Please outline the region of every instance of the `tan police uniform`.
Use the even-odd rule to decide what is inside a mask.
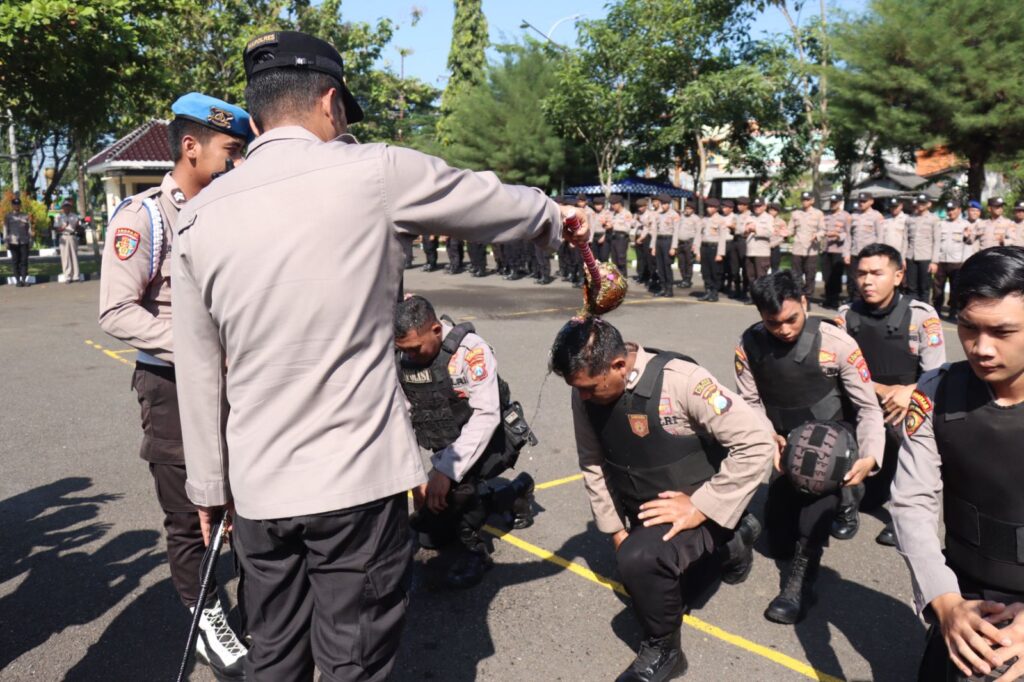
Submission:
[[[813,206],[807,210],[797,209],[790,214],[789,229],[794,237],[792,247],[792,270],[802,281],[802,292],[809,298],[813,295],[818,268],[819,255],[825,243],[825,214],[819,209]]]
[[[907,249],[907,222],[908,216],[902,212],[898,215],[890,215],[884,219],[880,235],[879,241],[894,248],[904,257],[906,257]]]
[[[744,264],[747,281],[752,282],[767,274],[770,268],[771,242],[775,229],[774,218],[766,210],[759,215],[752,212],[745,214],[747,218],[739,232],[743,234],[746,245],[746,256]]]
[[[684,287],[692,286],[694,259],[694,245],[702,226],[702,218],[694,211],[690,215],[682,214],[680,218],[680,224],[678,236],[677,259],[680,277]]]
[[[1003,215],[997,218],[982,220],[980,230],[980,249],[987,249],[995,246],[1012,245],[1014,237],[1014,223]]]
[[[863,211],[859,209],[852,215],[850,227],[850,238],[846,243],[844,258],[850,259],[847,269],[847,289],[850,299],[860,298],[856,280],[857,265],[860,251],[868,245],[879,241],[882,236],[884,219],[881,213],[873,208]]]
[[[846,267],[844,260],[850,253],[850,232],[852,217],[848,212],[841,208],[837,211],[830,211],[824,216],[825,230],[825,249],[822,270],[825,288],[825,306],[830,307],[838,307],[842,289],[842,280]]]
[[[670,204],[662,204],[662,209],[657,213],[655,222],[656,236],[651,251],[655,255],[657,272],[662,286],[661,296],[672,297],[674,293],[674,277],[672,266],[679,241],[680,215]]]
[[[632,213],[623,206],[618,212],[612,211],[609,230],[611,239],[612,260],[623,275],[627,275],[628,266],[627,262],[629,245],[631,241],[630,237],[634,228],[634,218]]]
[[[694,243],[694,250],[701,263],[701,273],[706,293],[712,301],[716,299],[722,284],[722,278],[727,247],[726,241],[728,232],[726,218],[718,213],[702,218],[701,228]]]
[[[963,262],[974,252],[974,233],[969,222],[961,217],[954,220],[948,218],[940,223],[939,238],[935,243],[933,251],[933,263],[937,264],[937,271],[934,276],[932,290],[932,305],[941,314],[945,300],[945,289],[948,281],[950,288],[949,300],[950,304],[949,316],[954,318],[957,313],[956,302],[958,274]]]
[[[916,213],[908,217],[906,231],[907,240],[906,261],[906,285],[908,294],[918,300],[926,301],[930,299],[932,276],[928,268],[933,261],[935,249],[940,240],[940,218],[929,210],[923,213]],[[918,201],[926,199],[922,194]]]
[[[77,250],[78,244],[77,232],[80,222],[79,216],[73,212],[66,213],[62,211],[55,219],[55,228],[60,235],[60,253],[62,269],[66,283],[78,280],[80,274]]]

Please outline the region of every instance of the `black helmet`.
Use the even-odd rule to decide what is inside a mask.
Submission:
[[[823,495],[839,489],[842,485],[844,477],[850,470],[854,461],[858,458],[858,449],[855,437],[849,427],[839,421],[817,421],[811,420],[790,431],[782,458],[782,472],[797,489],[808,494]]]

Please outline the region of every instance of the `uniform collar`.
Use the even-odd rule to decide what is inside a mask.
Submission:
[[[180,209],[187,201],[184,193],[177,184],[173,178],[171,172],[167,172],[163,178],[160,189],[162,194],[170,199],[176,208]]]
[[[281,140],[302,140],[322,143],[321,139],[309,130],[299,125],[290,125],[274,128],[266,132],[259,136],[250,143],[247,158],[251,157],[255,153],[262,147],[271,142]]]
[[[633,390],[639,382],[649,362],[654,358],[654,354],[647,351],[641,347],[638,346],[634,366],[630,373],[627,377],[626,390]]]

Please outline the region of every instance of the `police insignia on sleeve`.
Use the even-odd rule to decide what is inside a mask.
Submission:
[[[138,248],[140,241],[140,234],[136,231],[129,228],[116,228],[114,236],[114,248],[119,259],[123,261],[127,260],[135,254]]]
[[[919,429],[924,422],[928,413],[932,411],[933,405],[930,399],[925,395],[918,391],[914,391],[911,398],[904,424],[907,436],[913,436]]]
[[[820,350],[818,359],[820,364],[828,364],[835,363],[837,359],[836,353],[824,350]]]
[[[649,424],[646,414],[629,414],[628,417],[632,432],[637,436],[642,438],[649,435]]]
[[[662,397],[659,402],[658,412],[660,416],[664,416],[672,414],[672,402],[670,398],[666,397]]]
[[[925,320],[922,325],[926,338],[926,342],[929,347],[936,347],[943,345],[943,338],[941,326],[941,322],[936,316]]]
[[[470,377],[475,381],[481,381],[487,377],[487,372],[484,352],[482,348],[476,348],[466,353],[465,359],[469,372]]]
[[[744,351],[741,346],[737,346],[735,350],[735,355],[734,359],[735,365],[735,371],[737,376],[742,375],[747,359]]]
[[[859,348],[848,357],[847,362],[856,369],[863,383],[869,383],[871,380],[871,375],[866,360]]]
[[[712,379],[706,377],[698,382],[694,388],[693,394],[702,398],[706,399],[705,393],[710,389],[717,389]]]
[[[729,398],[720,392],[716,386],[716,390],[707,398],[707,402],[716,415],[721,415],[728,411],[731,408],[732,402]]]

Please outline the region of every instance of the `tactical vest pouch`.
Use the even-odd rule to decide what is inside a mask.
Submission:
[[[526,422],[523,409],[518,402],[512,402],[501,409],[502,423],[481,459],[479,474],[482,479],[489,479],[500,475],[509,469],[514,467],[521,451],[526,445],[537,446],[539,441]]]

